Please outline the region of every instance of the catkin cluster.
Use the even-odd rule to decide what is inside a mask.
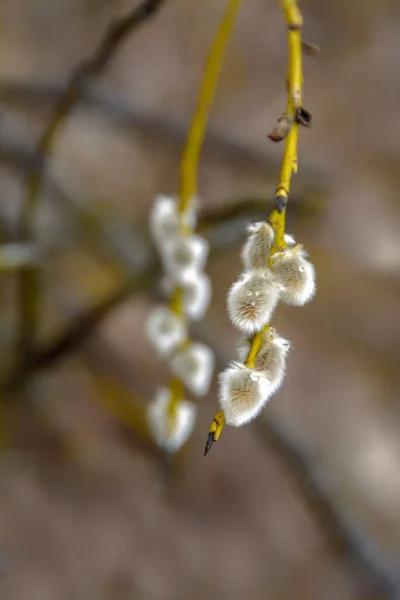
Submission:
[[[214,367],[214,353],[206,345],[189,340],[188,321],[201,319],[207,310],[211,297],[211,282],[204,272],[209,250],[208,242],[202,237],[194,233],[196,223],[197,201],[193,201],[189,209],[183,213],[179,213],[177,199],[161,195],[156,198],[150,214],[150,230],[162,262],[164,274],[162,286],[168,296],[175,299],[168,305],[156,305],[150,314],[147,324],[148,339],[158,355],[166,359],[173,374],[193,395],[200,397],[205,395],[209,389]],[[160,388],[148,408],[147,416],[150,430],[157,444],[165,450],[171,452],[178,450],[189,437],[194,427],[197,408],[195,404],[181,398],[174,398],[174,389]]]
[[[310,301],[315,292],[315,272],[302,245],[297,243],[291,236],[285,235],[285,249],[273,253],[274,231],[268,222],[258,222],[248,227],[248,237],[241,253],[244,271],[229,290],[227,302],[229,316],[234,326],[244,334],[238,346],[238,361],[231,363],[219,376],[219,403],[225,415],[226,423],[233,426],[241,426],[256,417],[271,397],[279,388],[285,375],[286,361],[290,343],[279,335],[269,324],[272,315],[279,301],[296,306],[301,306]],[[254,359],[249,360],[252,336],[257,333],[262,334],[262,344]]]

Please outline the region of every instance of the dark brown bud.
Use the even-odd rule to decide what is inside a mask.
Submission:
[[[286,115],[282,115],[284,116],[280,117],[276,125],[272,131],[268,134],[268,138],[275,142],[279,142],[286,138],[292,126],[292,118]]]
[[[300,107],[296,109],[295,114],[295,120],[297,123],[302,125],[306,127],[310,127],[312,123],[312,117],[311,113],[304,108]]]
[[[320,51],[320,48],[315,44],[309,42],[303,39],[302,40],[302,48],[305,54],[306,54],[311,57],[315,57]]]

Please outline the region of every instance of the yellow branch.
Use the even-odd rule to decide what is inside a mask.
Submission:
[[[275,194],[276,202],[276,206],[269,216],[269,221],[274,231],[274,242],[271,254],[287,247],[284,239],[285,229],[286,207],[290,189],[292,174],[297,172],[297,151],[298,133],[299,125],[295,122],[286,138],[285,143],[284,155],[282,161],[280,174]]]
[[[285,233],[285,227],[286,207],[290,190],[292,175],[297,172],[298,165],[297,158],[297,150],[299,122],[308,126],[310,117],[302,106],[302,85],[303,81],[302,66],[302,44],[301,37],[302,17],[296,0],[281,0],[281,6],[285,16],[288,32],[288,70],[287,77],[288,99],[286,111],[283,116],[289,124],[288,131],[285,138],[285,147],[278,181],[275,194],[275,207],[269,217],[269,221],[274,231],[274,243],[271,252],[271,258],[274,253],[287,247],[284,237]],[[254,335],[248,355],[244,364],[250,368],[254,368],[257,355],[263,344],[265,334],[269,329],[269,323],[259,332]],[[223,411],[219,411],[214,418],[209,430],[205,451],[205,455],[209,452],[214,441],[218,440],[225,422],[225,416]]]
[[[189,206],[191,201],[197,194],[197,178],[199,159],[207,122],[214,97],[228,40],[233,29],[241,0],[228,0],[223,17],[211,46],[206,62],[203,79],[196,108],[191,125],[186,145],[181,162],[181,178],[179,212],[183,215]]]
[[[203,78],[196,107],[191,124],[181,162],[180,171],[180,189],[178,210],[180,217],[180,228],[183,235],[192,232],[188,226],[186,216],[193,198],[197,196],[197,184],[199,160],[208,118],[213,101],[228,41],[234,26],[238,10],[242,0],[227,0],[227,5],[208,54],[205,66]],[[169,411],[169,422],[172,429],[175,420],[177,406],[183,398],[183,386],[178,378],[173,378],[170,386],[171,396]],[[184,320],[182,289],[177,286],[173,292],[169,305],[172,311]]]

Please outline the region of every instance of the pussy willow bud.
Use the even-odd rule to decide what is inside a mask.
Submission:
[[[260,330],[263,326],[267,324],[278,302],[280,293],[279,286],[275,284],[273,279],[269,271],[252,271],[244,274],[236,283],[235,281],[228,294],[228,313],[232,322],[239,330],[250,335]]]
[[[179,285],[183,293],[183,310],[188,319],[193,320],[198,320],[202,319],[208,308],[210,303],[212,292],[211,282],[208,276],[204,273],[194,273]],[[164,277],[161,283],[163,293],[169,297],[173,290],[175,285],[174,281],[169,277]]]
[[[250,421],[256,417],[262,409],[271,394],[271,384],[264,374],[248,368],[242,364],[235,362],[229,365],[219,376],[219,403],[222,410],[224,410],[226,423],[233,426],[238,427]]]
[[[155,200],[150,213],[150,230],[154,241],[160,250],[167,241],[179,235],[179,220],[177,203],[177,199],[163,195],[158,195]],[[185,216],[188,226],[194,228],[196,224],[196,210],[197,200],[194,200],[189,210]]]
[[[165,243],[162,252],[162,257],[166,271],[173,280],[179,283],[191,278],[196,274],[204,269],[209,251],[209,244],[203,237],[194,234],[186,236],[177,237]]]
[[[155,398],[149,405],[147,409],[147,419],[150,431],[153,438],[159,447],[169,452],[176,452],[187,440],[190,436],[194,427],[197,411],[196,405],[187,401],[183,400],[178,403],[176,407],[176,414],[171,418],[169,409],[171,398],[171,391],[165,388],[160,388],[157,392]]]
[[[285,339],[278,335],[274,329],[270,328],[264,335],[264,341],[256,357],[254,366],[255,370],[263,373],[270,380],[270,388],[271,394],[275,393],[280,386],[284,378],[286,367],[286,362],[287,354],[290,348],[290,343]],[[238,349],[238,359],[244,362],[248,355],[250,348],[250,343],[246,338],[241,340]]]
[[[286,243],[289,247],[295,246],[296,244],[295,237],[290,234],[284,234],[284,239]]]
[[[259,269],[266,269],[268,266],[268,261],[270,256],[271,248],[274,238],[274,232],[271,226],[266,222],[258,222],[249,226],[247,229],[249,236],[243,248],[241,255],[244,266],[246,270]]]
[[[148,338],[151,344],[160,356],[167,356],[177,348],[187,337],[187,329],[183,320],[181,319],[166,306],[159,305],[152,310],[147,321],[147,330]]]
[[[314,267],[306,258],[306,253],[302,245],[298,244],[297,245],[284,251],[275,254],[273,263],[270,268],[276,282],[282,286],[281,296],[281,300],[289,304],[297,306],[301,306],[310,301],[316,292],[315,275],[315,271]]]
[[[170,366],[172,371],[195,396],[204,396],[208,391],[213,373],[214,365],[214,353],[210,348],[203,344],[195,342],[190,344],[179,351],[171,358]]]

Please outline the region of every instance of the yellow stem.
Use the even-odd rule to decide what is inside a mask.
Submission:
[[[179,212],[183,216],[192,200],[197,194],[197,176],[200,153],[204,137],[207,121],[214,97],[228,40],[232,32],[241,0],[228,0],[224,14],[211,46],[206,62],[203,79],[196,108],[190,128],[188,137],[181,163],[181,178]],[[182,228],[186,230],[184,218],[182,219]]]
[[[242,0],[227,0],[227,4],[220,24],[218,28],[207,57],[201,86],[196,107],[191,124],[181,162],[180,171],[180,187],[178,211],[180,218],[180,229],[183,236],[192,232],[187,222],[187,213],[193,200],[197,195],[197,184],[199,160],[208,118],[213,101],[228,41],[234,26],[238,10]],[[173,430],[179,403],[183,398],[183,385],[177,378],[173,378],[170,388],[171,392],[171,399],[169,409],[169,428]],[[173,292],[169,305],[172,310],[184,320],[182,288],[176,287]]]
[[[168,421],[167,426],[169,435],[172,435],[176,422],[177,410],[179,403],[183,400],[184,392],[183,383],[176,377],[172,377],[170,384],[171,398],[168,407]]]
[[[285,233],[285,227],[286,207],[290,191],[292,175],[296,173],[298,168],[297,153],[299,123],[295,121],[297,110],[302,108],[302,85],[303,81],[302,66],[302,46],[301,37],[302,17],[296,0],[281,0],[281,6],[285,16],[288,30],[288,72],[287,77],[288,99],[285,116],[289,118],[293,124],[285,140],[285,147],[278,181],[275,194],[276,207],[270,215],[268,220],[274,231],[274,242],[271,252],[271,258],[274,253],[287,247],[284,237]],[[269,329],[269,323],[262,330],[254,335],[248,355],[244,364],[250,368],[254,368],[257,355],[264,342],[264,335]],[[210,426],[205,454],[211,449],[212,443],[218,439],[225,423],[225,416],[223,411],[219,411]]]
[[[269,324],[266,324],[263,329],[258,332],[254,335],[248,355],[244,364],[249,368],[255,369],[255,363],[258,353],[263,345],[264,339],[264,335],[269,329]]]
[[[269,221],[274,231],[274,242],[271,254],[272,255],[277,251],[284,249],[287,245],[284,239],[285,231],[286,206],[290,190],[292,174],[297,171],[297,153],[298,131],[299,125],[295,122],[285,140],[285,147],[281,167],[280,174],[277,185],[275,194],[281,204],[270,213]]]

